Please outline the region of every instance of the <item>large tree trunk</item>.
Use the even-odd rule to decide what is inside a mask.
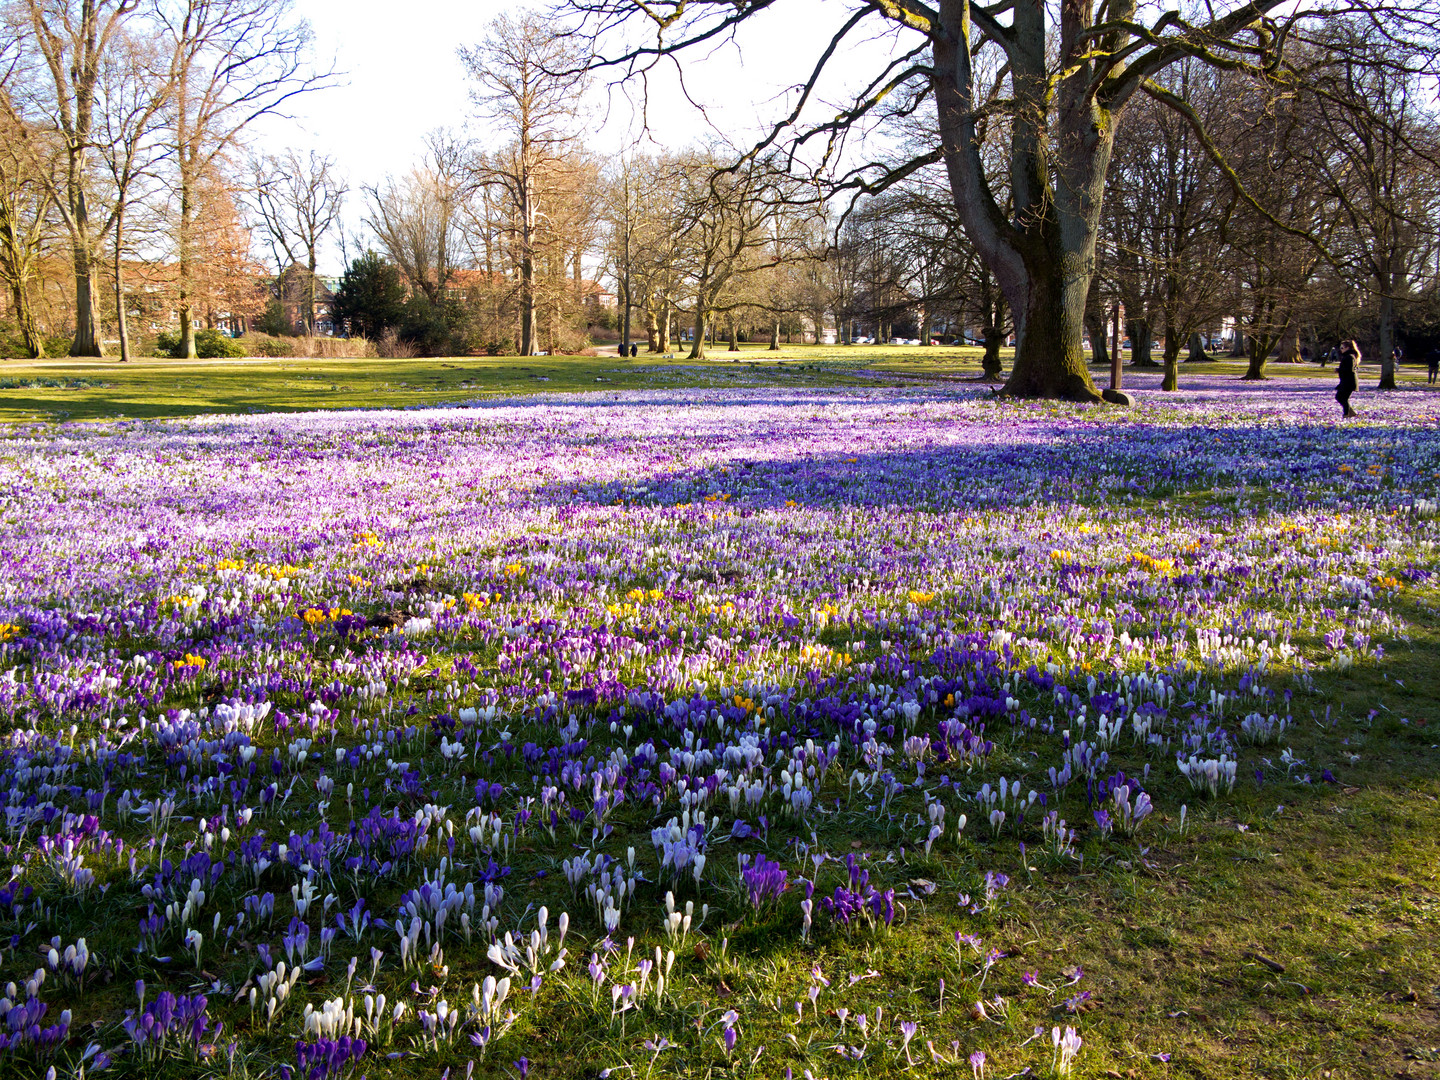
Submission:
[[[1228,355],[1232,358],[1240,358],[1248,355],[1246,336],[1243,331],[1244,323],[1243,317],[1237,313],[1234,318],[1234,331],[1230,351]]]
[[[94,276],[94,268],[90,250],[84,242],[77,240],[73,245],[73,260],[76,292],[75,335],[68,355],[76,357],[99,357],[103,355],[96,317],[98,309],[98,291]],[[88,221],[80,229],[88,236]]]
[[[1186,362],[1205,362],[1211,358],[1206,354],[1201,334],[1197,331],[1191,334],[1188,343],[1188,353]]]
[[[707,319],[703,305],[697,304],[694,328],[694,343],[688,358],[694,360],[701,360],[706,359],[706,347],[705,340],[707,329]]]
[[[779,320],[774,320],[771,325],[771,334],[770,338],[769,351],[778,351],[780,348],[779,340],[780,330],[780,325]]]
[[[1018,338],[1014,366],[1002,392],[1008,396],[1027,398],[1054,398],[1086,402],[1101,400],[1085,361],[1082,344],[1085,303],[1089,287],[1089,275],[1073,265],[1079,258],[1071,256],[1053,260],[1050,265],[1031,269],[1029,293],[1022,323],[1017,327]]]
[[[1277,359],[1283,363],[1292,363],[1297,364],[1301,362],[1299,337],[1299,330],[1298,325],[1293,327],[1282,337],[1279,352]]]
[[[1379,306],[1378,333],[1379,358],[1381,369],[1379,388],[1385,390],[1396,390],[1396,366],[1394,358],[1394,295],[1391,288],[1383,286]]]
[[[1146,367],[1156,366],[1153,356],[1153,333],[1148,317],[1128,319],[1127,330],[1131,340],[1131,362],[1133,366]]]
[[[1178,369],[1181,340],[1179,335],[1171,332],[1167,329],[1163,354],[1164,374],[1161,387],[1162,391],[1178,391]]]
[[[738,331],[738,322],[732,313],[729,322],[729,344],[727,352],[739,352]]]
[[[1091,363],[1102,368],[1110,367],[1110,358],[1106,338],[1105,316],[1102,309],[1092,307],[1087,310],[1085,320],[1086,328],[1091,344]]]
[[[653,302],[645,304],[646,310],[647,353],[654,354],[660,352],[658,320]]]
[[[28,357],[32,359],[44,359],[45,353],[44,344],[36,323],[33,306],[27,291],[22,284],[12,281],[11,286],[12,304],[15,311],[17,325]]]

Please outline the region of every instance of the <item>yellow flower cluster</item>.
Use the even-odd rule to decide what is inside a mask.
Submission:
[[[748,714],[755,712],[757,707],[755,703],[752,699],[736,694],[734,697],[734,703],[737,707],[741,708]]]
[[[1063,549],[1051,550],[1050,557],[1053,561],[1060,562],[1073,562],[1077,559],[1074,552]]]
[[[198,671],[203,671],[207,665],[207,659],[187,652],[182,660],[173,661],[171,665],[173,670],[177,671],[192,668]]]
[[[1151,573],[1164,573],[1173,570],[1175,563],[1170,559],[1157,559],[1144,552],[1134,551],[1129,556],[1127,561],[1130,565],[1137,566]]]
[[[19,635],[21,629],[17,624],[8,623],[0,623],[0,643],[7,642]]]
[[[473,612],[488,606],[490,601],[488,593],[481,593],[465,592],[462,597],[468,611]]]
[[[516,562],[505,565],[504,572],[507,577],[514,578],[518,578],[523,577],[526,573],[526,567],[520,563]]]
[[[646,590],[642,588],[634,588],[627,593],[625,598],[627,601],[640,602],[647,600],[652,601],[658,601],[664,599],[664,594],[663,590],[656,589]]]
[[[812,663],[823,668],[832,666],[838,668],[847,666],[853,662],[853,658],[850,653],[837,651],[820,644],[807,644],[801,647],[800,656],[801,661]]]
[[[935,594],[930,592],[923,592],[911,590],[908,595],[911,602],[922,607],[931,603],[935,598]]]
[[[308,625],[314,627],[329,622],[333,622],[339,618],[353,614],[349,609],[341,608],[309,608],[302,613],[302,619]]]
[[[357,546],[361,546],[369,548],[378,548],[383,547],[383,543],[373,531],[365,530],[357,534],[354,542]]]
[[[288,564],[272,564],[260,563],[251,565],[245,560],[223,559],[212,565],[211,569],[216,572],[228,570],[246,571],[276,579],[291,578],[305,572],[305,568]]]

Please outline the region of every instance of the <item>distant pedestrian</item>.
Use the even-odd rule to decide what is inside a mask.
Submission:
[[[1335,398],[1342,406],[1342,416],[1348,418],[1356,415],[1349,402],[1352,395],[1358,387],[1356,368],[1361,358],[1360,350],[1354,340],[1347,340],[1339,346],[1338,382]]]
[[[1332,348],[1326,352],[1321,353],[1320,358],[1320,364],[1323,369],[1331,362],[1338,361],[1338,346],[1332,346]]]
[[[1440,377],[1440,344],[1436,344],[1430,351],[1427,357],[1428,373],[1428,377],[1427,381],[1429,385],[1435,385]]]
[[[638,343],[631,343],[629,351],[629,356],[635,359],[638,355]]]

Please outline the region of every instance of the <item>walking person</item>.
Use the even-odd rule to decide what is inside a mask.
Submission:
[[[1350,405],[1350,398],[1358,387],[1356,368],[1361,359],[1360,350],[1353,338],[1342,343],[1339,348],[1338,376],[1339,380],[1335,395],[1336,401],[1342,405],[1342,417],[1347,418],[1357,415]]]
[[[1427,356],[1427,364],[1428,370],[1427,385],[1435,385],[1440,377],[1440,343],[1437,343],[1430,351]]]

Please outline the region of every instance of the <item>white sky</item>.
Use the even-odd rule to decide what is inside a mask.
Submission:
[[[332,60],[343,74],[340,86],[300,98],[290,110],[294,119],[270,119],[255,131],[257,149],[313,148],[333,156],[351,184],[346,216],[348,232],[360,232],[364,203],[359,188],[406,171],[422,157],[425,133],[439,127],[458,128],[472,120],[468,81],[456,53],[457,47],[481,41],[491,20],[515,5],[491,0],[297,0],[297,12],[310,21],[316,37],[315,59],[322,65]],[[827,37],[817,37],[818,30],[849,14],[850,5],[832,0],[797,0],[761,14],[745,32],[743,59],[735,46],[724,46],[687,67],[686,81],[695,97],[706,102],[713,122],[728,134],[754,134],[762,120],[775,114],[774,96],[807,74]],[[700,141],[706,129],[675,86],[652,83],[648,117],[653,137],[663,146],[677,148]],[[621,95],[612,96],[609,122],[600,128],[606,97],[595,93],[596,119],[585,143],[599,153],[633,144],[637,121]],[[323,269],[338,274],[342,268],[339,249],[334,245]]]

